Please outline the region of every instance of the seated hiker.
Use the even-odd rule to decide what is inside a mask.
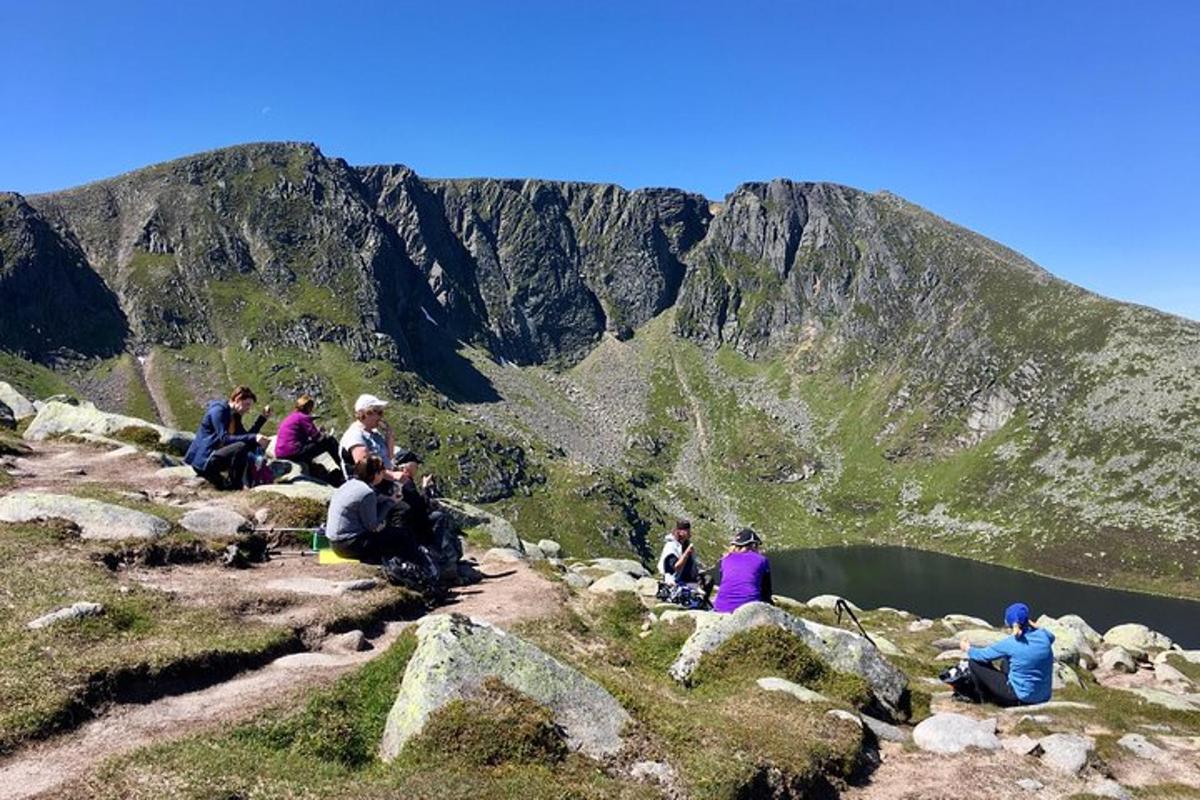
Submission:
[[[373,395],[364,394],[357,397],[354,409],[355,419],[341,437],[340,447],[345,475],[351,474],[355,465],[371,455],[379,457],[384,465],[384,479],[376,490],[384,494],[392,494],[398,487],[400,475],[394,468],[393,455],[395,451],[394,435],[383,418],[384,410],[388,403]]]
[[[691,541],[691,524],[689,520],[677,520],[673,530],[666,535],[658,563],[658,569],[662,577],[658,593],[659,599],[692,608],[706,608],[712,587],[711,580],[702,568]]]
[[[463,555],[462,544],[450,519],[438,509],[436,482],[431,474],[423,475],[419,489],[416,480],[422,460],[411,450],[397,455],[399,482],[399,500],[396,513],[402,521],[405,529],[412,532],[418,544],[426,548],[438,564],[441,579],[449,583],[460,583],[459,562]]]
[[[743,605],[753,602],[772,603],[772,586],[769,562],[759,551],[761,544],[761,537],[753,529],[745,528],[738,532],[731,542],[731,547],[720,563],[721,583],[713,607],[716,612],[731,613]]]
[[[241,489],[245,485],[247,468],[253,455],[261,454],[269,439],[259,433],[270,414],[270,406],[266,406],[248,431],[241,420],[252,408],[258,397],[248,386],[236,386],[228,401],[214,400],[209,402],[194,439],[186,452],[185,462],[218,489]]]
[[[960,644],[967,657],[967,673],[952,683],[956,698],[978,703],[987,702],[1004,707],[1045,702],[1050,699],[1052,691],[1054,658],[1051,646],[1055,637],[1050,631],[1038,628],[1030,622],[1028,605],[1016,602],[1005,610],[1005,623],[1012,635],[988,647],[972,647],[964,636]],[[992,661],[999,661],[1001,668],[992,665]]]
[[[280,424],[275,443],[275,454],[277,458],[289,460],[303,465],[312,477],[325,481],[336,487],[345,482],[341,470],[329,470],[318,463],[314,463],[314,459],[322,454],[327,454],[334,460],[335,464],[339,462],[338,441],[333,437],[322,433],[313,422],[312,416],[315,402],[309,395],[301,395],[296,401],[294,410],[286,416]]]
[[[333,551],[343,558],[351,558],[370,563],[379,563],[386,558],[396,556],[408,558],[414,555],[416,542],[385,522],[395,500],[376,493],[375,488],[384,478],[385,471],[381,459],[375,456],[369,456],[356,464],[351,478],[334,492],[328,508],[325,534]]]

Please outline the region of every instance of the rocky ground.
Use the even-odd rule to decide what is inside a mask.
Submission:
[[[294,797],[362,796],[683,797],[1011,798],[1200,796],[1200,656],[1135,623],[1097,633],[1078,617],[1038,620],[1056,634],[1056,694],[1052,703],[1008,710],[954,703],[935,675],[953,660],[960,637],[984,644],[1003,635],[985,621],[956,615],[930,621],[893,608],[859,611],[874,646],[831,612],[832,597],[745,607],[732,616],[682,611],[654,599],[656,583],[636,559],[565,557],[556,541],[523,542],[511,522],[465,503],[451,503],[485,579],[431,612],[412,594],[386,585],[364,564],[320,565],[285,528],[305,527],[322,516],[327,489],[284,472],[275,490],[218,495],[175,465],[169,429],[132,437],[127,420],[53,405],[20,422],[24,436],[0,435],[0,598],[8,610],[0,630],[0,798],[213,796]],[[248,553],[260,538],[277,547],[275,556],[240,570],[221,565],[230,544]]]

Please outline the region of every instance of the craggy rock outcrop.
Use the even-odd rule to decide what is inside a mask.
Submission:
[[[0,346],[34,360],[52,363],[80,358],[113,355],[124,350],[127,326],[116,295],[95,270],[79,246],[69,235],[55,229],[20,195],[0,192]],[[25,410],[13,408],[19,419]]]
[[[792,615],[777,607],[762,603],[751,603],[738,608],[733,614],[720,614],[713,612],[691,612],[690,616],[695,620],[696,629],[684,644],[678,656],[670,668],[670,673],[677,681],[686,682],[698,665],[704,654],[714,650],[736,633],[765,625],[777,626],[797,636],[823,660],[836,670],[857,674],[866,680],[877,700],[890,711],[897,710],[907,686],[907,678],[862,637],[848,631],[819,624]]]
[[[19,392],[7,382],[0,381],[0,402],[4,403],[10,410],[15,420],[19,421],[28,417],[36,415],[37,411],[32,402]]]
[[[167,533],[171,526],[166,520],[138,511],[94,500],[64,495],[25,491],[0,497],[0,522],[28,522],[33,520],[55,518],[68,520],[79,526],[82,538],[102,540],[153,540]]]
[[[494,678],[548,708],[566,735],[568,746],[598,760],[614,754],[622,748],[621,731],[631,718],[614,698],[598,684],[530,644],[490,625],[458,614],[426,616],[417,624],[418,645],[408,664],[398,696],[388,716],[380,751],[385,762],[395,759],[408,740],[420,732],[431,714],[452,700],[467,698],[481,689],[487,679]]]

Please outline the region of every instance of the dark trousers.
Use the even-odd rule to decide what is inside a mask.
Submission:
[[[985,702],[1004,707],[1020,705],[1021,701],[1016,695],[1008,682],[1007,673],[987,662],[972,660],[967,663],[971,680],[963,682],[963,686],[956,686],[957,690],[979,702]]]
[[[314,459],[322,454],[328,454],[337,464],[338,458],[338,442],[332,436],[325,436],[320,439],[306,444],[295,454],[287,459],[305,466],[313,477],[327,482],[335,488],[343,484],[345,479],[340,470],[327,470],[319,464],[312,463]]]
[[[217,488],[234,490],[243,488],[248,460],[251,453],[256,449],[255,445],[248,442],[237,442],[215,450],[210,457],[204,470],[199,473]]]

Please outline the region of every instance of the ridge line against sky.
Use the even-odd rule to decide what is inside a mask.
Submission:
[[[777,177],[832,181],[871,191],[885,189],[1020,251],[1056,275],[1105,295],[1200,319],[1200,192],[1200,47],[1200,3],[1166,2],[1135,8],[1113,2],[1007,3],[1000,7],[928,2],[748,3],[610,3],[592,8],[533,2],[503,6],[466,0],[448,8],[396,3],[211,3],[203,8],[130,1],[115,7],[51,1],[0,7],[0,45],[19,68],[0,73],[0,97],[12,122],[0,128],[0,188],[29,194],[64,189],[177,157],[249,141],[306,140],[354,165],[402,162],[427,177],[525,177],[681,188],[719,199],[740,183]]]

